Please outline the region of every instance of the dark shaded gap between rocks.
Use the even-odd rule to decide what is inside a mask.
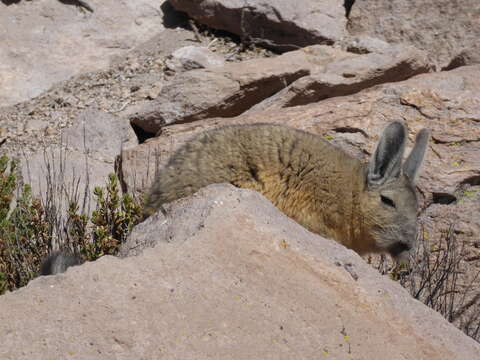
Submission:
[[[332,130],[338,133],[360,133],[366,138],[368,138],[368,134],[366,134],[366,132],[358,128],[348,127],[337,127],[339,128],[335,128]]]
[[[480,175],[476,175],[469,177],[462,181],[461,185],[465,185],[476,186],[480,185]]]
[[[188,15],[184,12],[178,11],[167,1],[160,6],[161,13],[163,13],[162,22],[165,27],[169,29],[181,28],[190,30],[190,27],[188,23],[189,19]]]
[[[73,6],[82,8],[92,13],[94,12],[94,10],[86,1],[82,0],[57,0],[63,4],[70,6]]]
[[[16,4],[20,2],[22,0],[1,0],[1,2],[7,6],[14,4]]]
[[[434,192],[432,194],[432,202],[436,204],[448,205],[456,202],[457,198],[453,195],[448,193]]]
[[[147,140],[151,138],[155,137],[155,134],[150,132],[148,132],[143,129],[139,126],[131,122],[130,124],[132,128],[134,131],[139,143],[140,144],[144,143]]]
[[[353,6],[355,2],[355,0],[344,0],[344,5],[346,12],[346,18],[349,18],[350,13]]]
[[[476,63],[476,61],[472,60],[471,55],[468,54],[468,52],[462,51],[454,57],[451,60],[448,65],[445,66],[440,69],[440,71],[449,71],[464,66],[472,65],[472,64]]]

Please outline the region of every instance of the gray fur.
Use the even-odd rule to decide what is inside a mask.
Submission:
[[[423,130],[417,138],[417,143],[402,172],[402,158],[405,147],[407,132],[402,122],[396,121],[386,126],[369,164],[362,163],[326,141],[322,137],[296,129],[269,124],[231,126],[202,133],[179,149],[157,176],[147,198],[144,215],[148,216],[161,209],[163,204],[192,194],[204,186],[215,183],[226,183],[260,192],[283,212],[311,231],[335,240],[361,254],[372,252],[389,252],[396,260],[404,261],[416,240],[417,201],[415,182],[428,142],[428,131]]]
[[[403,170],[406,176],[414,183],[416,182],[418,177],[419,171],[425,155],[428,144],[430,134],[427,129],[423,129],[417,134],[416,138],[415,145],[407,159],[404,164]]]
[[[62,273],[66,271],[70,267],[82,264],[82,261],[79,256],[70,253],[60,252],[54,252],[44,259],[40,267],[40,275],[53,275]]]
[[[405,147],[406,133],[405,128],[401,122],[396,121],[389,124],[385,129],[378,143],[375,151],[370,161],[368,174],[367,178],[370,185],[380,185],[384,183],[389,179],[398,177],[400,174],[403,155]]]

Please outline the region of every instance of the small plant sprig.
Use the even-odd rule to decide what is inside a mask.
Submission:
[[[74,230],[71,234],[75,239],[75,242],[81,244],[80,251],[84,260],[92,261],[104,255],[113,255],[117,254],[121,244],[125,242],[134,225],[138,224],[141,220],[142,205],[129,194],[120,194],[118,177],[114,174],[109,174],[107,184],[105,188],[99,187],[95,187],[93,193],[96,204],[96,208],[92,213],[90,220],[91,224],[91,237],[87,233],[88,221],[86,215],[78,215],[78,208],[71,204],[69,214]]]
[[[4,155],[0,157],[0,294],[8,290],[12,290],[25,285],[36,275],[41,260],[47,253],[51,236],[51,226],[45,217],[45,213],[40,201],[32,199],[31,189],[29,185],[24,185],[18,192],[16,204],[13,203],[17,189],[17,179],[16,175],[17,163]]]
[[[443,232],[438,241],[433,244],[428,240],[429,236],[425,231],[421,232],[420,246],[414,251],[409,265],[393,266],[385,256],[381,256],[374,266],[381,273],[400,283],[403,287],[407,289],[413,297],[443,315],[448,321],[453,323],[466,334],[480,342],[480,314],[478,310],[480,306],[480,292],[474,285],[480,278],[480,272],[475,273],[471,278],[470,283],[462,284],[459,275],[464,272],[464,265],[467,261],[468,253],[465,248],[465,243],[457,241],[454,230],[455,225],[451,224],[447,230]]]
[[[4,224],[2,223],[7,220],[11,202],[14,196],[14,192],[16,188],[16,161],[9,161],[9,159],[6,155],[0,156],[0,226]]]

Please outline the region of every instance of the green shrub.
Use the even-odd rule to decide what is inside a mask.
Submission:
[[[78,213],[78,206],[74,203],[70,203],[69,212],[69,217],[74,225],[71,229],[70,235],[75,239],[75,244],[77,244],[84,260],[92,261],[104,255],[114,255],[118,253],[121,244],[125,242],[134,225],[138,224],[141,220],[142,207],[139,202],[135,201],[129,194],[120,195],[118,177],[114,174],[109,174],[107,184],[105,188],[97,187],[93,191],[96,207],[89,219],[87,215]],[[91,224],[90,229],[88,226],[88,220]]]
[[[132,229],[141,219],[141,203],[128,194],[121,194],[118,179],[114,173],[109,175],[105,188],[96,187],[93,192],[96,208],[91,215],[79,210],[78,200],[70,200],[67,209],[62,213],[52,199],[55,195],[54,191],[64,191],[63,187],[50,186],[47,193],[50,198],[42,200],[33,198],[30,186],[25,185],[18,189],[16,173],[16,163],[3,155],[0,159],[0,294],[22,287],[38,274],[41,262],[55,247],[75,253],[85,261],[92,261],[104,255],[114,255],[118,253],[120,246],[126,239]]]
[[[13,203],[17,189],[16,168],[16,161],[11,161],[3,155],[0,159],[0,293],[26,285],[36,274],[41,260],[47,253],[51,235],[51,225],[45,218],[45,214],[39,200],[32,199],[30,186],[25,185],[18,191],[16,204]]]

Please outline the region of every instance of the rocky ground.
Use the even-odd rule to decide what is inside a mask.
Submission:
[[[275,56],[274,52],[256,47],[245,47],[234,37],[228,37],[211,30],[198,31],[198,40],[195,32],[180,28],[171,30],[167,29],[131,51],[126,55],[113,58],[110,66],[105,70],[87,72],[56,84],[39,96],[29,101],[2,108],[0,119],[0,140],[2,144],[2,150],[19,155],[23,152],[33,152],[38,150],[38,145],[48,146],[61,143],[60,131],[73,125],[78,114],[87,107],[114,114],[120,114],[129,107],[145,101],[155,99],[163,86],[175,75],[175,69],[169,69],[167,57],[175,50],[184,46],[205,46],[213,53],[217,54],[226,62],[236,62],[254,58]]]
[[[36,0],[0,5],[0,22],[9,24],[0,35],[7,40],[0,45],[0,81],[0,152],[21,158],[23,176],[39,194],[45,187],[45,157],[56,163],[64,155],[70,182],[79,177],[92,185],[103,184],[108,173],[115,170],[122,178],[124,190],[136,193],[143,192],[150,185],[154,173],[176,149],[200,131],[227,124],[265,122],[280,123],[319,134],[356,156],[366,158],[371,154],[380,131],[389,120],[404,120],[409,130],[410,147],[416,133],[425,126],[432,131],[432,139],[418,187],[422,200],[420,215],[423,238],[433,247],[452,225],[456,243],[465,251],[459,274],[464,286],[477,287],[480,268],[480,100],[479,2],[422,1],[404,0],[387,5],[381,1],[305,1],[301,8],[289,0],[279,0],[271,3],[249,0],[240,6],[236,1],[215,0],[207,2],[175,0],[164,2],[153,8],[150,3],[117,3],[88,1],[94,12],[57,2]],[[111,7],[118,9],[107,18]]]

